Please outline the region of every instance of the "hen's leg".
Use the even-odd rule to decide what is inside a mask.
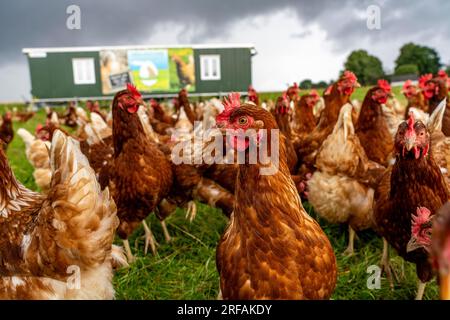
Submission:
[[[135,259],[135,258],[132,253],[131,250],[128,239],[124,239],[126,240],[123,240],[124,247],[127,258],[130,263],[134,261]]]
[[[349,232],[349,240],[347,249],[343,252],[343,255],[348,257],[353,256],[354,252],[354,244],[355,232],[351,226],[350,225],[348,226]]]
[[[194,219],[196,215],[197,211],[196,203],[193,201],[189,201],[187,205],[188,206],[186,212],[186,219],[190,219],[189,220],[191,223]]]
[[[164,220],[162,220],[161,222],[160,220],[162,228],[166,241],[167,242],[171,242],[172,239],[168,231],[166,224]]]
[[[405,264],[403,258],[402,260],[401,269],[400,277],[403,281],[405,278]]]
[[[389,262],[389,245],[385,238],[383,238],[383,250],[381,262],[381,266],[382,272],[385,271],[388,280],[391,288],[392,290],[394,287],[394,286],[392,278],[391,268]]]
[[[144,254],[147,254],[149,243],[153,254],[156,255],[156,242],[153,235],[151,230],[147,224],[145,220],[142,221],[144,227],[145,235],[145,241]]]
[[[417,293],[415,300],[422,300],[424,293],[426,285],[426,283],[424,283],[419,280],[418,282],[418,286]]]
[[[393,274],[396,278],[397,282],[399,282],[397,277],[390,264],[389,253],[389,245],[386,239],[384,237],[383,239],[383,250],[381,262],[381,267],[382,271],[386,272],[386,275],[390,285],[390,287],[393,291],[394,288],[393,277]]]

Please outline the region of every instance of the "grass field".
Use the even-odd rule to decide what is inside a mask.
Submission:
[[[152,214],[148,219],[159,245],[157,256],[143,254],[143,229],[138,229],[130,239],[131,246],[136,248],[137,260],[127,269],[119,270],[116,274],[114,281],[118,299],[216,299],[218,292],[219,280],[215,263],[215,248],[227,222],[221,211],[199,204],[197,217],[191,224],[186,220],[184,209],[177,209],[176,213],[166,220],[170,232],[173,237],[172,243],[165,243],[160,224]],[[381,289],[367,289],[367,280],[369,275],[366,271],[369,266],[378,264],[381,257],[382,241],[373,231],[360,232],[355,243],[356,254],[352,257],[341,256],[347,245],[347,227],[327,224],[323,219],[317,219],[329,237],[335,251],[339,269],[337,286],[332,299],[414,299],[417,281],[414,265],[405,262],[391,250],[391,262],[399,276],[404,265],[404,278],[391,290],[384,274],[381,280]],[[8,150],[8,157],[18,180],[31,189],[36,189],[32,174],[33,169],[26,159],[22,140],[16,135]],[[15,130],[22,126],[33,132],[38,122],[43,123],[45,118],[42,110],[26,124],[15,123]],[[424,299],[438,299],[438,290],[435,279],[426,288]],[[352,97],[361,100],[366,90],[362,87]],[[317,218],[309,204],[305,203],[305,207],[312,217]],[[0,112],[4,111],[5,106],[0,106]]]

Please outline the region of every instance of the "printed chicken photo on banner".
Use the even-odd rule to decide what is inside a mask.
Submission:
[[[126,83],[131,81],[129,73],[128,59],[126,50],[101,50],[100,53],[100,66],[102,86],[102,94],[111,94],[119,91],[126,88]]]
[[[170,91],[178,91],[184,88],[189,91],[195,91],[195,71],[194,54],[192,48],[178,48],[174,49],[169,49],[169,55],[170,59],[169,63],[170,81]]]
[[[157,49],[155,50],[128,50],[128,61],[132,79],[134,84],[137,88],[137,89],[145,92],[154,91],[168,91],[170,86],[169,77],[168,49]]]

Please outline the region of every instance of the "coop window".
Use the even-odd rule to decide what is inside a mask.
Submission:
[[[221,76],[220,55],[201,55],[200,58],[201,80],[221,80]]]
[[[72,61],[73,72],[74,82],[76,85],[89,84],[96,84],[95,73],[94,58],[73,58]]]

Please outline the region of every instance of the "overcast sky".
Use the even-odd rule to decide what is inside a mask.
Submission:
[[[147,44],[253,43],[258,53],[253,59],[253,82],[257,90],[277,90],[285,88],[286,83],[308,78],[314,81],[334,79],[342,68],[345,59],[352,50],[362,48],[381,58],[385,71],[391,71],[401,45],[411,41],[433,47],[440,53],[442,63],[450,63],[450,1],[378,0],[367,1],[349,0],[345,1],[255,0],[144,0],[140,1],[124,0],[2,0],[0,4],[0,101],[15,100],[30,96],[30,85],[27,62],[20,49],[27,47],[124,45]],[[73,3],[81,8],[81,30],[70,30],[66,28],[66,7]],[[367,7],[374,4],[381,8],[381,30],[371,30],[367,28]]]

